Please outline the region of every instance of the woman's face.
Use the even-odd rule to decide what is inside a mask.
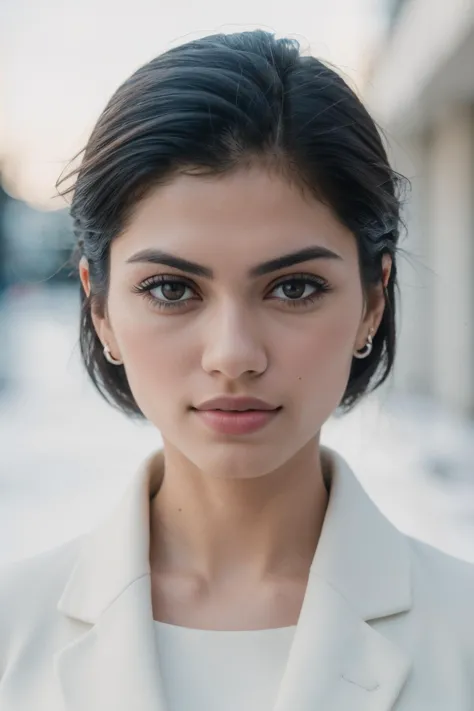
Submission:
[[[123,361],[130,387],[142,412],[160,431],[164,440],[200,469],[220,476],[249,477],[262,475],[285,464],[316,436],[340,402],[348,381],[354,350],[364,347],[370,328],[377,329],[384,309],[381,288],[365,303],[362,291],[355,238],[321,202],[305,197],[282,178],[257,167],[222,177],[178,176],[170,186],[158,188],[139,204],[127,228],[111,245],[108,314],[103,319],[94,313],[94,324],[103,343],[109,344],[112,355]],[[205,401],[221,395],[258,397],[278,409],[259,430],[237,434],[217,432],[196,409]],[[81,263],[81,279],[88,292],[87,263]],[[285,263],[288,254],[307,253]],[[183,260],[187,263],[170,267],[169,260]],[[155,260],[139,254],[156,252]]]

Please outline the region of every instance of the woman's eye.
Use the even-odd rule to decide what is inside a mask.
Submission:
[[[196,293],[193,288],[184,281],[167,277],[158,276],[146,280],[132,290],[139,293],[154,306],[158,308],[184,308],[192,299],[192,295]]]
[[[297,306],[312,303],[331,289],[325,281],[319,279],[306,277],[295,277],[282,282],[273,288],[272,293],[276,293],[276,298],[281,300],[287,303],[291,306]]]
[[[315,289],[314,285],[308,283],[300,280],[292,280],[278,286],[274,291],[282,290],[278,298],[300,299],[313,293]]]
[[[181,282],[175,281],[177,282],[165,282],[150,289],[150,293],[155,292],[156,298],[166,301],[176,302],[184,300],[187,291],[191,292],[192,291],[189,286]]]

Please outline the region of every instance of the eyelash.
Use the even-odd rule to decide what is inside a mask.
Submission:
[[[194,290],[194,287],[184,278],[173,277],[164,275],[157,275],[147,279],[132,289],[133,292],[139,293],[155,307],[159,309],[178,308],[184,309],[193,299],[187,299],[183,301],[162,301],[151,295],[151,290],[157,287],[166,284],[179,284]],[[329,284],[324,280],[308,274],[296,274],[281,280],[273,286],[272,291],[289,283],[308,284],[318,289],[318,291],[301,299],[279,299],[283,302],[293,308],[304,307],[309,305],[324,297],[324,295],[332,290]]]

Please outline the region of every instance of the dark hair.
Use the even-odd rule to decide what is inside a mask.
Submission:
[[[396,252],[399,235],[401,203],[399,189],[405,179],[391,168],[377,126],[353,90],[330,66],[311,56],[303,56],[297,39],[279,39],[264,30],[235,33],[211,35],[168,50],[134,72],[111,97],[90,136],[80,166],[58,181],[57,187],[76,175],[75,184],[59,193],[64,196],[74,190],[71,211],[78,246],[73,256],[75,267],[83,254],[88,259],[92,292],[88,299],[81,285],[80,349],[85,366],[96,388],[107,401],[128,415],[144,418],[128,385],[124,367],[108,363],[93,325],[91,309],[104,313],[108,294],[110,244],[130,220],[134,207],[152,188],[169,182],[179,174],[224,174],[252,163],[265,164],[330,206],[339,220],[352,231],[357,241],[363,290],[382,281],[381,257],[388,252],[393,264],[389,282],[385,289],[385,311],[369,357],[363,360],[354,358],[347,386],[339,407],[347,412],[363,394],[380,386],[392,371],[396,338],[395,318]]]

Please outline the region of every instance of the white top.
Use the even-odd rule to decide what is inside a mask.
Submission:
[[[296,626],[271,629],[243,631],[222,631],[191,629],[154,620],[160,667],[167,704],[167,711],[228,711],[270,711],[274,706],[280,683],[286,665]]]

